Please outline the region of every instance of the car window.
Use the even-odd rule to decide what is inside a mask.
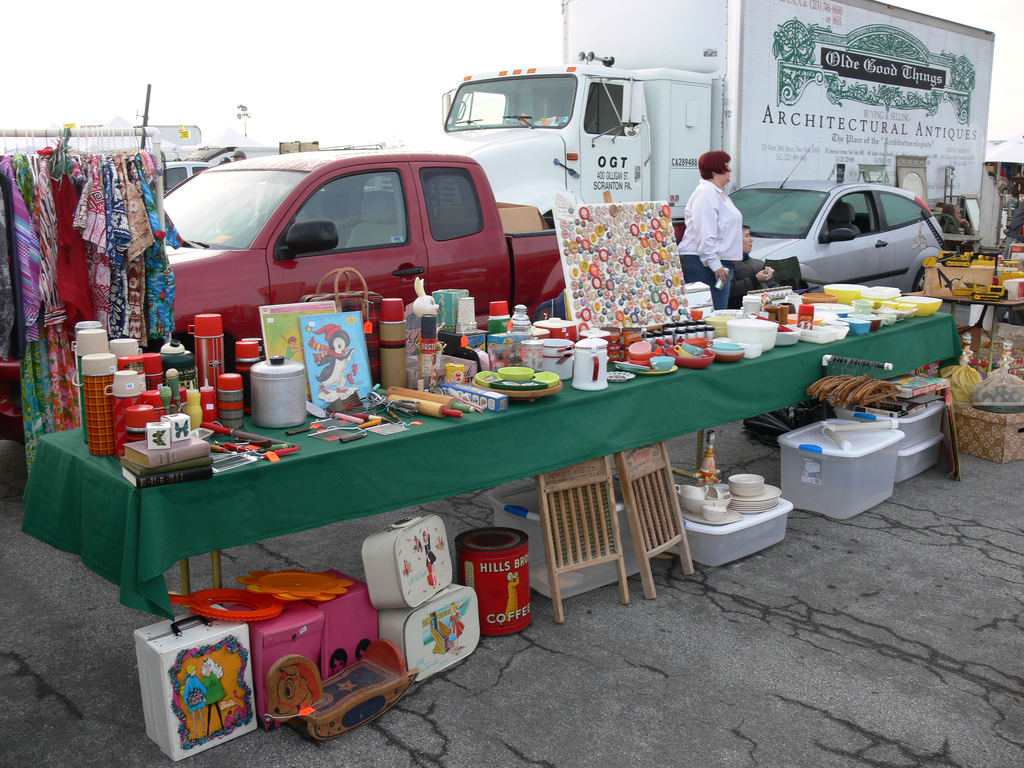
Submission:
[[[748,188],[738,190],[731,195],[731,199],[743,215],[743,224],[750,226],[753,237],[768,238],[800,239],[806,236],[827,196],[825,192],[808,190],[768,188]]]
[[[443,241],[464,237],[482,231],[483,227],[482,211],[475,187],[468,170],[460,168],[424,168],[420,172],[429,227],[434,240]]]
[[[330,219],[337,226],[339,248],[372,248],[403,244],[408,241],[408,228],[404,194],[399,173],[391,170],[341,176],[321,186],[306,201],[296,215],[295,220],[300,222],[312,219]]]
[[[921,220],[923,210],[917,202],[902,196],[885,192],[878,194],[887,229],[891,229],[901,227]]]
[[[839,202],[851,205],[853,210],[853,223],[858,234],[870,233],[879,231],[878,220],[871,198],[871,194],[866,191],[861,191],[847,194],[841,197]]]
[[[164,186],[165,190],[169,190],[186,179],[188,175],[188,169],[180,166],[172,167],[166,167],[164,182]]]

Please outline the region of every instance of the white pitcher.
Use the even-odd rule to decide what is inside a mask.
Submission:
[[[572,387],[581,390],[599,390],[607,388],[608,343],[604,338],[586,338],[575,343],[574,352],[573,377]]]
[[[563,338],[546,338],[543,342],[543,354],[541,370],[554,373],[562,380],[567,380],[573,376],[573,342]]]

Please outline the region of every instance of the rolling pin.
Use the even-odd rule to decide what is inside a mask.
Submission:
[[[458,418],[462,418],[462,412],[448,407],[445,404],[431,400],[397,394],[389,394],[387,399],[395,401],[415,403],[417,408],[418,413],[439,418],[450,416]]]

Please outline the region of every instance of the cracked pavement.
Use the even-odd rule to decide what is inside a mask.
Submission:
[[[315,743],[291,728],[250,733],[186,759],[190,766],[359,766],[453,768],[475,766],[577,768],[626,765],[731,768],[1020,768],[1024,763],[1024,604],[1024,505],[1019,487],[1020,466],[962,456],[963,481],[947,480],[941,464],[897,485],[890,500],[844,521],[794,509],[781,542],[741,560],[683,575],[677,557],[652,560],[658,598],[645,600],[638,574],[629,578],[630,604],[621,606],[615,584],[565,599],[565,624],[553,623],[551,600],[532,592],[532,624],[520,633],[482,638],[474,654],[418,684],[382,718],[329,742]],[[162,766],[171,762],[145,734],[132,632],[158,618],[119,605],[116,588],[68,556],[20,532],[25,459],[20,446],[0,441],[0,575],[6,591],[0,607],[5,633],[0,647],[1,765]],[[405,515],[439,513],[452,541],[462,530],[493,525],[490,489],[439,502],[299,533],[222,552],[225,587],[250,570],[335,568],[362,578],[362,538]],[[717,430],[715,448],[722,475],[753,471],[779,486],[779,449],[761,445],[733,423]],[[696,438],[687,435],[668,442],[674,466],[692,466]],[[210,586],[208,557],[191,561],[193,588]],[[167,573],[168,587],[177,587],[177,568]]]

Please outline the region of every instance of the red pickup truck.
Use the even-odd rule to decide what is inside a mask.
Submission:
[[[475,298],[478,315],[484,318],[493,299],[526,304],[533,313],[540,304],[558,297],[564,286],[554,229],[505,235],[493,192],[479,163],[463,156],[405,152],[322,152],[261,157],[211,168],[179,185],[165,198],[165,208],[185,243],[170,255],[176,282],[176,332],[189,344],[186,332],[196,313],[221,313],[228,339],[260,336],[259,305],[295,302],[303,295],[313,293],[320,278],[334,267],[351,266],[364,275],[371,290],[410,302],[415,298],[413,279],[422,277],[428,291],[463,287]],[[17,363],[0,361],[0,437],[21,439]]]

